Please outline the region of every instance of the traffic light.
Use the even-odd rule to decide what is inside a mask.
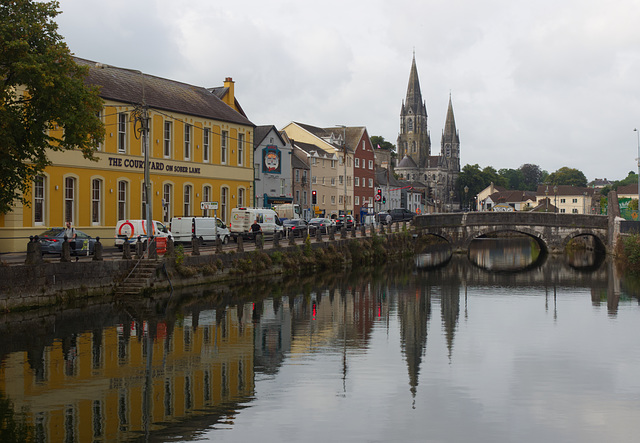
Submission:
[[[382,203],[385,204],[386,204],[386,197],[382,197]]]
[[[380,197],[382,193],[381,188],[378,188],[377,193]]]
[[[317,204],[317,192],[316,190],[312,190],[312,204],[315,205]]]

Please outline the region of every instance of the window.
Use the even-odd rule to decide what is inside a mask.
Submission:
[[[316,157],[312,157],[311,160],[311,164],[313,165],[317,165],[317,159]]]
[[[339,178],[338,183],[339,181],[339,183],[341,186],[344,182],[344,176],[340,175]]]
[[[372,170],[373,168],[373,160],[369,160],[368,163],[368,169]]]
[[[340,195],[339,198],[339,204],[342,205],[343,203],[343,195]]]
[[[335,168],[336,166],[336,162],[335,160],[331,160],[331,168]]]
[[[295,171],[295,181],[298,182],[300,181],[300,171],[301,170],[297,169]]]
[[[165,184],[163,187],[163,220],[166,224],[170,221],[172,212],[172,184]]]
[[[300,204],[300,191],[298,190],[296,190],[295,195],[295,199],[296,203]]]
[[[565,203],[565,198],[561,198],[560,201],[560,203]]]
[[[307,175],[308,175],[306,170],[303,170],[302,177],[302,184],[304,185],[308,183],[307,179]]]
[[[360,205],[360,198],[359,196],[355,196],[355,205],[358,206]]]
[[[245,198],[244,197],[245,193],[245,189],[243,188],[238,188],[238,207],[244,207],[244,202]]]
[[[307,191],[303,191],[303,203],[301,204],[305,205],[309,204],[307,202]]]
[[[164,121],[164,135],[163,154],[165,158],[170,158],[172,151],[172,121]]]
[[[183,215],[185,216],[192,215],[191,205],[192,201],[192,186],[190,185],[185,185],[184,188],[183,210]]]
[[[356,187],[360,186],[360,178],[358,177],[356,177],[354,178],[355,182],[354,186]]]
[[[127,220],[127,187],[128,183],[125,181],[118,181],[117,190],[118,188],[117,202],[118,200],[117,207],[117,220]]]
[[[229,200],[229,190],[227,187],[223,187],[221,190],[220,214],[220,218],[225,222],[227,221],[227,211]]]
[[[203,132],[203,162],[207,163],[211,160],[209,160],[210,156],[210,130],[209,128],[205,128]]]
[[[573,208],[572,211],[572,213],[576,214],[578,213],[578,209],[577,208]]]
[[[560,211],[560,213],[565,213],[566,210],[563,208],[561,208]]]
[[[203,197],[202,201],[205,202],[210,202],[211,200],[211,187],[209,186],[204,186],[203,191]],[[203,210],[203,216],[208,217],[209,215],[209,211],[210,210],[207,209]]]
[[[322,195],[322,203],[324,206],[325,202],[325,195]]]
[[[333,194],[331,197],[331,204],[334,205],[335,205],[335,197]]]
[[[312,176],[311,183],[313,184],[317,184],[317,178],[316,176]]]
[[[64,205],[64,221],[74,223],[74,204],[76,181],[73,177],[66,177],[65,180]]]
[[[34,225],[45,225],[44,215],[45,217],[45,178],[42,176],[34,176],[33,193],[33,197]]]
[[[188,124],[184,123],[184,160],[191,160],[191,154],[192,126]]]
[[[245,139],[245,134],[238,134],[238,166],[242,166],[243,164],[244,151]]]
[[[369,187],[372,188],[373,188],[373,179],[371,178],[369,178]]]
[[[118,113],[117,136],[117,147],[119,153],[127,153],[127,145],[126,143],[127,139],[127,135],[126,131],[127,127],[127,113]]]
[[[102,185],[102,181],[98,179],[92,179],[91,200],[91,221],[92,225],[99,225],[101,221],[101,203]]]
[[[222,164],[226,164],[227,160],[227,152],[228,132],[226,131],[222,131],[221,134],[221,162]]]
[[[573,198],[572,201],[572,203],[577,203],[578,201],[578,199],[577,198]]]
[[[355,158],[355,167],[358,168],[360,167],[360,160],[359,158]]]
[[[335,186],[335,177],[331,177],[331,186]]]

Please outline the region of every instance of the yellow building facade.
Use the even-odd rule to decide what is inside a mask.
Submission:
[[[137,71],[107,66],[76,58],[77,63],[90,66],[87,83],[99,86],[105,104],[100,116],[105,126],[105,138],[97,146],[96,161],[85,160],[80,151],[48,152],[52,163],[32,184],[28,206],[19,204],[9,213],[0,215],[0,252],[25,251],[29,236],[41,234],[47,227],[62,226],[67,221],[91,236],[100,236],[106,246],[111,246],[117,220],[146,218],[144,183],[144,146],[142,134],[142,120],[135,118],[137,112],[146,112],[148,116],[148,135],[152,218],[167,223],[175,216],[200,215],[213,216],[213,211],[201,210],[201,202],[218,202],[217,216],[227,223],[231,208],[250,204],[253,200],[253,126],[235,100],[233,79],[227,78],[222,88],[208,89],[151,76]]]

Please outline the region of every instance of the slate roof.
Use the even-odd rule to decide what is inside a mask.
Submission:
[[[579,187],[568,185],[558,185],[556,193],[554,190],[554,186],[550,185],[548,187],[548,196],[578,196],[582,195],[586,192],[588,195],[593,196],[595,192],[595,189],[586,187]],[[538,196],[546,196],[547,184],[542,184],[537,187],[536,194]]]
[[[205,88],[158,77],[132,70],[100,64],[92,61],[74,57],[77,64],[90,67],[85,82],[100,87],[100,96],[105,99],[133,105],[145,103],[152,109],[170,112],[175,112],[208,119],[249,126],[255,126],[250,120],[227,105],[213,92]]]
[[[410,157],[406,155],[403,158],[396,167],[399,168],[417,168],[417,165],[414,160]]]
[[[638,184],[636,183],[620,186],[617,189],[617,194],[629,195],[638,194]]]
[[[277,129],[274,125],[261,125],[255,127],[254,132],[254,149],[258,147],[272,130],[280,140],[283,145],[286,145],[286,141],[282,137],[282,135]]]
[[[497,203],[500,202],[512,203],[515,202],[523,202],[529,200],[536,201],[536,193],[532,191],[509,190],[492,193],[489,197],[492,201]]]

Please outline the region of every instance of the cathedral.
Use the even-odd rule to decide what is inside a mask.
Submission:
[[[406,96],[402,104],[400,115],[400,131],[397,141],[398,162],[395,168],[395,172],[401,180],[421,183],[425,189],[425,208],[430,205],[436,212],[450,211],[460,209],[460,196],[456,188],[456,183],[460,170],[460,148],[459,135],[456,128],[451,98],[450,94],[444,129],[441,138],[440,155],[431,155],[431,145],[426,104],[422,97],[414,53]]]

